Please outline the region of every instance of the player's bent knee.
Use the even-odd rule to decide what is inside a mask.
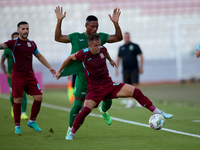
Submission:
[[[37,101],[42,101],[42,95],[33,95],[33,99]]]
[[[17,97],[19,98],[14,98],[14,102],[17,103],[22,103],[22,97]]]

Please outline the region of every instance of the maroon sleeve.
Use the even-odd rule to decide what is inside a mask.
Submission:
[[[33,40],[32,42],[33,44],[35,49],[34,50],[38,49],[37,48],[37,46],[35,42]]]
[[[5,44],[9,47],[8,48],[12,50],[14,46],[14,44],[13,40],[9,40],[6,42],[3,43]]]
[[[77,61],[78,60],[83,61],[84,55],[84,54],[83,50],[78,51],[75,55]]]

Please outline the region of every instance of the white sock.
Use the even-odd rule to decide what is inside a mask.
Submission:
[[[71,130],[73,128],[69,127],[68,126],[68,130]]]
[[[152,112],[155,114],[160,114],[162,112],[157,108]]]
[[[22,115],[26,113],[24,112],[21,113]]]
[[[36,121],[30,120],[28,121],[33,122],[34,122]]]
[[[19,126],[15,126],[15,130],[17,127],[21,127]]]
[[[103,112],[102,108],[100,109],[103,114],[105,114],[105,112]]]
[[[69,135],[71,135],[75,136],[75,133],[70,132]]]

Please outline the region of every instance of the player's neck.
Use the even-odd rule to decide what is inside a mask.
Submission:
[[[95,55],[100,54],[98,53],[97,53],[89,49],[92,54]]]
[[[85,32],[85,33],[88,37],[90,34],[86,31]]]
[[[125,41],[125,45],[127,45],[131,43],[130,41],[126,42]]]
[[[25,39],[19,36],[19,39],[23,41],[27,41],[28,39],[27,38]]]

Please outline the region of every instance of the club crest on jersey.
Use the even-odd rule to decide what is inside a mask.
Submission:
[[[100,53],[101,60],[102,59],[105,57],[103,53]]]
[[[27,42],[27,46],[30,47],[31,47],[31,43],[29,42]]]

